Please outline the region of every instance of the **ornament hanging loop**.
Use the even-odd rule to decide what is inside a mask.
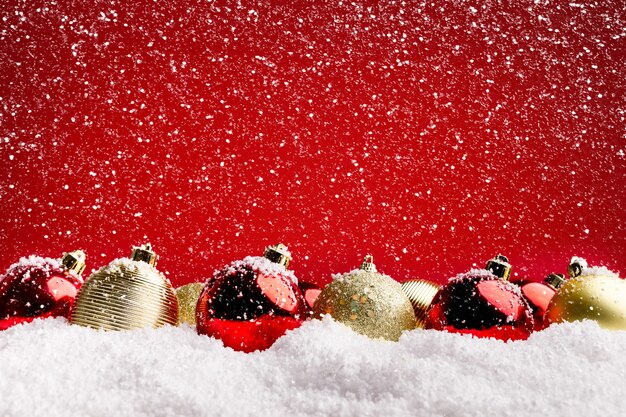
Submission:
[[[377,272],[376,266],[373,262],[373,256],[368,254],[364,258],[364,260],[360,267],[360,269],[368,272],[373,272],[373,273]]]

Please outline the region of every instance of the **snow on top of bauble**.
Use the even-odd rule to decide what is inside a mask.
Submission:
[[[153,266],[145,262],[141,261],[136,261],[129,258],[119,258],[114,260],[107,265],[99,269],[98,272],[109,274],[116,274],[123,273],[124,270],[130,269],[134,269],[140,273],[157,273],[164,278],[167,282],[171,284],[168,278],[167,278]]]
[[[619,278],[618,274],[615,273],[604,266],[596,266],[592,267],[589,267],[584,269],[582,272],[581,276],[607,276]]]
[[[480,278],[483,280],[498,280],[506,290],[517,295],[520,301],[524,306],[527,316],[532,317],[532,309],[526,299],[523,295],[519,286],[514,284],[495,275],[490,271],[485,269],[470,269],[468,272],[459,274],[456,276],[449,279],[447,285],[475,280],[476,278]],[[515,317],[507,316],[507,322],[512,323]]]
[[[134,268],[138,269],[138,270],[147,272],[150,271],[154,271],[154,267],[147,263],[142,261],[137,261],[127,258],[119,258],[114,260],[110,263],[104,267],[100,268],[100,271],[113,272],[121,272],[125,269]]]
[[[24,270],[23,275],[23,279],[28,279],[30,276],[30,267],[36,267],[49,275],[54,271],[57,271],[62,268],[60,261],[52,258],[35,256],[34,254],[27,257],[21,257],[19,261],[10,266],[5,275],[0,276],[0,282],[8,275],[15,272]]]
[[[492,272],[485,269],[480,269],[474,268],[464,273],[457,274],[456,276],[449,278],[448,283],[453,282],[466,280],[471,279],[475,277],[484,277],[490,279],[498,279]]]
[[[343,273],[331,274],[332,279],[335,280],[348,280],[352,277],[363,273],[375,273],[382,276],[390,279],[395,281],[393,278],[388,275],[378,272],[379,271],[373,272],[368,271],[358,268],[350,271],[346,273]]]
[[[357,269],[355,269],[351,271],[346,273],[341,273],[331,274],[332,279],[335,280],[342,279],[351,275],[358,273],[363,270]]]
[[[298,285],[298,280],[292,271],[286,269],[283,265],[273,262],[266,258],[261,256],[247,256],[242,260],[238,260],[233,262],[224,268],[229,273],[233,273],[235,272],[243,267],[247,267],[257,272],[267,276],[285,276],[292,280],[294,284]],[[223,270],[217,270],[216,274],[220,273]]]
[[[526,299],[523,295],[519,286],[514,284],[495,275],[491,271],[484,269],[470,269],[468,272],[459,274],[456,276],[449,279],[448,283],[458,282],[466,280],[470,280],[476,278],[481,278],[485,280],[500,280],[504,286],[505,285],[507,289],[519,296],[524,300]]]

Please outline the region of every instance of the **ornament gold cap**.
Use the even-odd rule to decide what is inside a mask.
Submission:
[[[64,253],[62,258],[61,263],[65,268],[74,273],[78,276],[81,276],[86,266],[85,261],[86,257],[85,253],[81,250],[75,250],[75,251]]]
[[[292,260],[291,254],[288,250],[287,246],[281,243],[273,246],[270,246],[265,249],[264,256],[266,258],[272,262],[282,265],[287,269],[291,260]]]
[[[566,280],[564,275],[562,274],[551,273],[545,278],[545,282],[549,285],[555,289],[559,289],[563,284]]]
[[[571,258],[568,268],[568,274],[570,278],[574,278],[580,276],[584,269],[588,268],[587,261],[583,258],[575,256]]]
[[[364,260],[359,269],[369,272],[377,272],[376,266],[373,262],[373,256],[368,254],[364,258]]]
[[[487,262],[486,269],[491,272],[495,275],[503,279],[508,281],[511,273],[512,267],[510,263],[508,263],[508,258],[505,256],[500,254],[495,257]]]
[[[146,243],[138,247],[133,247],[132,253],[130,259],[136,261],[141,261],[147,263],[152,266],[156,266],[156,264],[158,257],[156,253],[152,251],[152,247],[150,243]]]

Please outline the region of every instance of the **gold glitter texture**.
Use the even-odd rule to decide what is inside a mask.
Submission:
[[[191,283],[180,287],[175,290],[178,301],[179,309],[179,324],[186,323],[193,326],[196,326],[196,307],[200,294],[203,290],[204,284],[195,282],[197,283]]]
[[[324,288],[317,299],[314,308],[314,315],[319,316],[325,314],[329,314],[337,321],[351,327],[354,331],[372,338],[381,338],[394,341],[398,340],[404,330],[414,329],[416,318],[409,300],[402,290],[401,285],[389,276],[375,272],[375,268],[372,263],[366,266],[369,271],[362,268],[340,276]]]

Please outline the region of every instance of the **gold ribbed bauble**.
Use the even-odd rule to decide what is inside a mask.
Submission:
[[[545,319],[553,323],[580,321],[579,320],[596,320],[601,327],[613,330],[626,330],[626,281],[615,276],[605,275],[583,275],[564,282],[549,304]]]
[[[330,313],[333,319],[350,327],[355,331],[371,338],[381,338],[394,341],[399,339],[403,331],[415,328],[416,319],[410,302],[402,290],[401,285],[390,277],[376,272],[372,257],[368,254],[360,269],[340,276],[324,288],[316,300],[314,307],[314,315],[319,316]]]
[[[194,326],[196,325],[196,308],[199,297],[205,285],[197,282],[184,285],[175,290],[179,308],[179,324],[187,323],[188,324]]]
[[[426,313],[439,289],[440,289],[440,286],[429,281],[417,279],[404,282],[401,286],[413,307],[416,318],[416,328],[424,328]]]
[[[155,267],[157,256],[151,249],[150,243],[134,249],[130,259],[119,259],[95,272],[85,282],[78,293],[71,319],[72,324],[107,330],[128,330],[146,327],[159,327],[167,324],[176,325],[178,321],[178,305],[176,296],[170,283]]]

